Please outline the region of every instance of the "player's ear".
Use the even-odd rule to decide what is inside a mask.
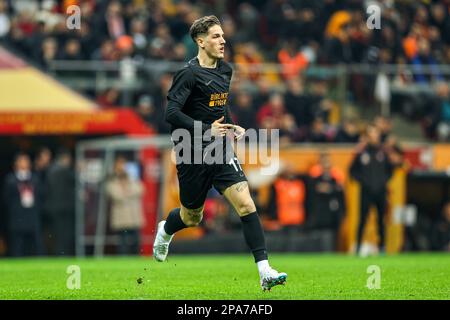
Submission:
[[[197,43],[200,48],[204,48],[205,44],[204,38],[202,36],[198,36],[196,40]]]

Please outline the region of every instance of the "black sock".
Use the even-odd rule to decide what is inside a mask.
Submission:
[[[165,232],[169,235],[172,235],[178,231],[187,227],[182,220],[180,214],[180,208],[176,208],[171,211],[167,217],[164,227]]]
[[[254,212],[242,217],[241,218],[243,229],[244,236],[247,244],[252,252],[254,256],[255,262],[257,262],[268,259],[267,251],[266,248],[264,232],[258,215],[256,211]]]

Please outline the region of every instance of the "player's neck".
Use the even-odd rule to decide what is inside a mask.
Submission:
[[[198,53],[197,58],[201,67],[208,68],[216,68],[218,61],[218,59],[207,56],[209,55],[203,54],[200,51],[199,54]]]

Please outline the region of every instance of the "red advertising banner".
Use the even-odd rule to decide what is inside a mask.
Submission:
[[[27,113],[21,112],[0,112],[0,135],[46,135],[69,134],[149,134],[153,132],[131,109],[121,108],[122,109],[101,110],[89,112],[31,112]]]

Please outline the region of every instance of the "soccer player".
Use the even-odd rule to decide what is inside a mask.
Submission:
[[[172,86],[168,93],[168,102],[165,119],[172,125],[172,139],[176,147],[180,142],[173,133],[182,129],[188,130],[193,136],[195,126],[201,122],[201,136],[209,134],[210,140],[195,136],[190,141],[190,146],[193,153],[198,152],[197,140],[201,139],[200,151],[203,159],[207,156],[205,148],[212,141],[222,141],[224,150],[221,163],[177,163],[177,172],[179,183],[181,205],[170,212],[166,220],[159,223],[153,249],[154,258],[158,261],[166,261],[169,245],[175,233],[184,228],[198,226],[202,219],[205,198],[212,185],[231,203],[241,218],[244,237],[254,257],[260,276],[260,283],[263,290],[269,290],[274,286],[285,283],[288,274],[278,272],[269,265],[263,229],[253,201],[250,194],[247,180],[233,151],[231,157],[225,150],[227,132],[232,131],[235,139],[239,140],[245,135],[245,129],[233,123],[227,103],[228,94],[232,72],[230,65],[223,61],[225,44],[224,34],[219,19],[214,16],[205,16],[195,21],[189,30],[193,40],[198,46],[198,55],[187,63],[184,67],[175,74]]]

